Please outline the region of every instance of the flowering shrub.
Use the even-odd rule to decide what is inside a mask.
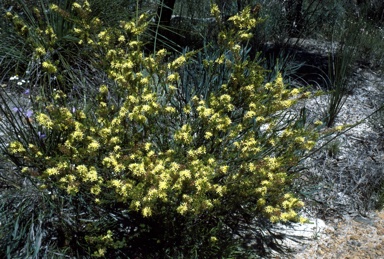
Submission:
[[[298,126],[298,116],[290,109],[299,99],[307,98],[310,94],[299,89],[286,89],[280,76],[273,82],[264,82],[264,70],[247,56],[244,43],[252,37],[250,30],[260,23],[247,8],[230,19],[234,26],[220,33],[218,40],[219,55],[216,59],[204,58],[201,65],[210,78],[204,85],[185,84],[179,73],[196,59],[196,52],[189,52],[167,62],[167,52],[162,50],[150,55],[144,54],[140,37],[147,27],[148,19],[143,15],[134,21],[120,23],[120,28],[106,28],[93,35],[87,23],[81,23],[73,29],[82,44],[89,46],[107,66],[106,72],[115,83],[101,85],[96,96],[90,96],[91,101],[73,100],[60,90],[55,90],[50,102],[38,96],[47,103],[38,106],[28,117],[30,127],[34,129],[30,136],[12,141],[6,149],[9,156],[40,189],[77,203],[80,233],[75,235],[66,230],[65,238],[76,236],[78,242],[90,256],[112,256],[153,257],[198,256],[203,258],[229,256],[245,241],[243,236],[251,231],[260,236],[264,227],[271,223],[301,220],[296,211],[304,205],[290,190],[290,184],[295,175],[293,169],[307,151],[313,149],[318,136],[313,125]],[[87,1],[73,4],[73,8],[86,12],[91,12]],[[221,15],[214,5],[211,13],[220,20]],[[222,83],[214,84],[216,75],[222,76]]]

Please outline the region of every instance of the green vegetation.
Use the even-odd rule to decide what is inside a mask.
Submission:
[[[342,126],[331,128],[342,102],[338,101],[323,119],[329,128],[324,130],[323,121],[307,119],[305,109],[296,112],[296,105],[311,96],[310,88],[286,84],[285,72],[290,68],[284,66],[267,71],[260,54],[255,55],[255,34],[273,37],[271,19],[264,14],[272,6],[258,1],[256,6],[241,6],[232,1],[217,1],[209,10],[201,9],[202,17],[215,18],[207,24],[193,27],[194,34],[202,37],[203,44],[176,51],[181,46],[171,46],[174,41],[156,45],[169,26],[156,31],[156,14],[159,7],[150,8],[152,1],[130,1],[121,9],[122,1],[105,1],[109,9],[103,11],[103,1],[41,1],[18,1],[14,11],[4,9],[1,28],[0,55],[4,81],[0,94],[0,145],[3,168],[0,177],[0,257],[9,258],[103,257],[108,258],[249,258],[268,255],[273,250],[285,252],[278,241],[282,237],[270,231],[274,223],[305,222],[298,212],[304,204],[293,187],[294,180],[299,176],[298,167],[320,138],[342,130]],[[334,58],[329,76],[336,89],[332,94],[341,100],[347,94],[344,90],[345,77],[350,68],[348,64],[356,59],[355,41],[347,41]],[[304,7],[313,12],[299,19],[310,23],[322,9],[308,0]],[[190,6],[185,12],[183,3],[174,6],[182,14],[190,12]],[[294,29],[294,33],[312,34]],[[12,5],[5,2],[5,9]],[[213,25],[219,29],[209,30]]]

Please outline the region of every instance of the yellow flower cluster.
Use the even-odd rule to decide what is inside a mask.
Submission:
[[[52,129],[54,124],[50,117],[48,115],[43,113],[39,113],[38,115],[37,113],[36,119],[38,123],[44,127],[46,127],[48,129]]]
[[[38,47],[35,49],[35,53],[37,57],[40,57],[46,54],[46,52],[45,48],[40,46],[41,47]]]
[[[191,126],[189,124],[185,124],[176,132],[174,136],[175,140],[181,143],[188,144],[190,144],[192,141],[193,140],[191,132],[192,130]]]
[[[228,20],[233,22],[235,26],[241,30],[250,30],[254,28],[257,24],[258,22],[256,18],[255,19],[249,9],[251,8],[249,7],[247,7],[247,8],[240,12],[240,13],[241,14],[230,17]],[[244,38],[243,34],[244,35],[246,33],[240,33],[240,38]],[[249,37],[245,37],[245,38],[249,39]]]
[[[57,69],[55,65],[54,65],[49,61],[44,61],[42,64],[43,69],[47,72],[51,74],[53,74],[57,72]]]
[[[26,150],[23,145],[23,144],[18,141],[14,141],[10,143],[9,148],[9,152],[12,154],[17,154],[25,152]]]

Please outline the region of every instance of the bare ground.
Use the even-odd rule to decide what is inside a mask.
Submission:
[[[304,196],[308,195],[307,204],[305,214],[314,218],[311,223],[304,226],[297,226],[296,230],[289,230],[289,235],[300,242],[287,241],[286,244],[294,251],[287,256],[276,255],[272,258],[285,258],[310,259],[314,258],[361,259],[369,258],[376,259],[384,258],[384,211],[381,206],[378,211],[377,205],[383,205],[384,196],[380,189],[384,182],[384,112],[378,115],[371,116],[383,102],[384,77],[381,73],[373,71],[367,68],[357,68],[349,83],[353,90],[344,105],[337,120],[335,125],[357,124],[342,135],[328,143],[326,148],[307,161],[308,169],[298,183]],[[321,96],[304,104],[314,116],[320,116],[326,106],[327,96]]]

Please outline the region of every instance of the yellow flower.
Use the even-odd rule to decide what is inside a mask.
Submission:
[[[40,57],[41,56],[45,55],[46,53],[46,52],[45,48],[41,47],[37,47],[35,50],[36,55]]]
[[[43,69],[47,72],[51,74],[53,74],[57,72],[57,70],[56,66],[55,66],[51,63],[48,61],[44,61],[42,64]]]
[[[83,31],[80,29],[75,27],[74,29],[73,27],[73,31],[77,34],[79,34]]]
[[[175,113],[176,111],[177,110],[173,107],[169,106],[168,105],[165,109],[166,112],[171,113]]]
[[[279,217],[273,215],[273,216],[270,217],[270,221],[273,223],[275,223],[279,221]]]
[[[221,102],[228,103],[231,101],[231,96],[227,94],[223,94],[225,95],[221,95],[219,99]]]
[[[108,86],[104,85],[101,85],[99,89],[99,92],[104,95],[107,94],[108,94]]]
[[[241,46],[237,44],[232,47],[232,51],[237,52],[239,52],[241,48]]]
[[[293,132],[289,129],[288,128],[284,130],[282,134],[283,137],[289,137],[293,135]]]
[[[256,116],[256,112],[252,111],[249,111],[245,114],[244,119],[251,119],[255,117]]]
[[[191,178],[191,174],[190,170],[186,169],[187,170],[183,170],[179,172],[180,178],[183,179],[189,179]]]
[[[260,208],[261,207],[265,205],[266,204],[266,200],[264,198],[260,198],[259,200],[258,198],[257,204]]]
[[[21,153],[26,151],[22,144],[21,143],[17,141],[14,141],[10,143],[9,148],[10,153],[13,154]]]
[[[220,185],[216,185],[215,189],[216,193],[220,196],[223,196],[226,189],[226,188]]]
[[[253,34],[251,33],[243,33],[241,34],[240,35],[240,39],[243,40],[248,40],[252,38],[253,36]]]
[[[180,76],[176,73],[172,74],[171,74],[167,77],[167,81],[171,83],[177,81],[179,77]]]
[[[73,195],[77,193],[78,193],[79,190],[78,187],[72,184],[68,185],[66,190],[68,194]]]
[[[210,11],[212,13],[210,14],[216,17],[220,16],[220,10],[218,6],[219,5],[213,4]]]
[[[316,144],[316,142],[312,141],[308,141],[304,144],[304,148],[308,150],[311,150]]]
[[[300,143],[304,143],[305,142],[305,138],[303,137],[296,137],[295,140],[295,142]]]
[[[97,141],[93,140],[88,146],[88,149],[93,152],[98,150],[100,146],[100,145]]]
[[[265,89],[268,90],[273,90],[273,86],[272,83],[268,82],[270,83],[266,83],[265,85]]]
[[[176,132],[174,136],[175,140],[182,142],[186,144],[190,144],[192,141],[191,131],[192,129],[190,125],[189,124],[184,124],[180,130]]]
[[[100,186],[99,185],[95,185],[93,186],[92,186],[90,190],[91,194],[97,195],[100,194],[101,190]]]
[[[104,257],[104,256],[106,252],[106,248],[98,248],[98,250],[94,252],[93,256],[98,257]]]
[[[56,4],[52,4],[49,6],[52,11],[58,11],[59,9],[59,8]]]
[[[78,165],[76,168],[76,169],[78,172],[82,177],[85,177],[88,172],[88,170],[86,166],[84,165]]]
[[[72,5],[73,8],[76,9],[81,9],[82,8],[80,4],[76,2],[75,1]]]
[[[82,140],[84,136],[83,134],[84,133],[80,131],[76,131],[72,133],[72,138],[75,140]]]
[[[151,208],[147,206],[148,207],[144,207],[142,210],[142,213],[144,217],[150,217],[152,214],[152,212]]]
[[[304,223],[308,223],[310,221],[306,218],[301,216],[299,218],[299,223],[304,224]]]
[[[13,17],[12,13],[8,11],[7,13],[6,11],[6,17],[10,19],[10,18],[14,18]]]
[[[182,215],[183,215],[188,211],[188,207],[187,203],[183,202],[179,207],[178,205],[177,212],[180,213]]]
[[[267,187],[263,186],[258,188],[257,189],[256,187],[255,192],[261,194],[263,196],[265,196],[267,192],[268,188],[267,190]]]
[[[269,213],[273,213],[274,209],[272,206],[266,206],[264,210],[266,211],[264,212],[271,214]]]
[[[99,131],[99,135],[103,138],[107,138],[111,133],[111,129],[109,128],[103,128]]]
[[[132,201],[130,206],[133,210],[138,211],[141,205],[141,202],[139,201]]]
[[[215,60],[215,63],[219,64],[223,64],[225,60],[225,56],[223,55],[220,56],[220,57]]]
[[[280,102],[283,108],[286,109],[292,106],[295,102],[294,100],[285,100]]]
[[[186,61],[186,60],[185,56],[181,56],[179,57],[172,62],[173,63],[168,64],[168,68],[171,69],[176,69],[182,66]]]
[[[44,173],[48,175],[48,176],[57,175],[59,174],[59,170],[58,172],[57,168],[50,168],[46,169]]]
[[[270,169],[273,170],[278,169],[280,165],[280,162],[274,157],[266,157],[264,160]]]
[[[124,36],[122,34],[118,39],[119,42],[122,43],[126,40]]]
[[[335,131],[342,131],[344,128],[344,126],[343,126],[339,125],[341,126],[336,126],[335,129]]]
[[[220,170],[222,173],[227,173],[229,167],[227,166],[222,166],[221,165]]]
[[[197,109],[198,113],[199,111],[199,116],[202,118],[207,118],[211,116],[214,112],[214,110],[209,108],[207,108],[203,106],[199,106]]]
[[[144,85],[148,85],[149,84],[149,80],[146,76],[144,79],[143,77],[140,81],[141,84]]]
[[[212,132],[206,131],[208,132],[206,132],[204,137],[206,138],[204,139],[209,139],[213,136]]]
[[[166,49],[163,49],[159,50],[156,54],[156,56],[160,57],[164,57],[167,53]]]
[[[300,92],[300,90],[296,88],[292,89],[294,90],[291,90],[290,94],[291,96],[295,96],[299,94]]]
[[[96,168],[92,166],[88,172],[85,180],[88,181],[94,182],[98,180],[98,174]]]
[[[129,46],[132,48],[134,48],[138,46],[139,44],[139,42],[137,41],[131,41],[130,43],[129,41]]]

